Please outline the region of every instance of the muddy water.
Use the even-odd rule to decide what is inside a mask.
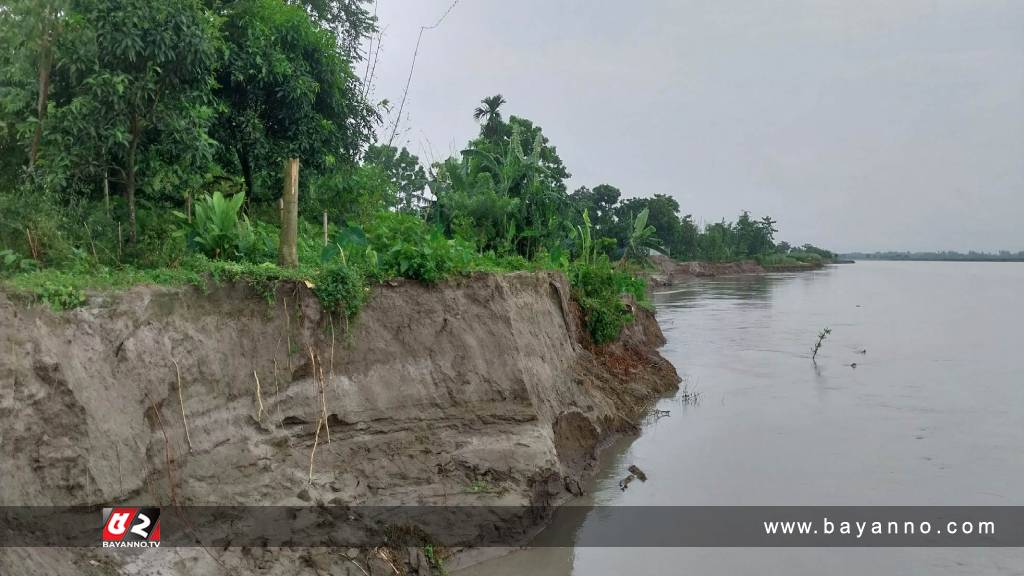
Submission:
[[[586,502],[620,505],[1024,505],[1024,263],[906,263],[866,262],[807,273],[696,280],[657,294],[658,317],[668,339],[664,354],[678,367],[688,388],[702,394],[699,406],[688,406],[675,397],[659,404],[672,415],[647,425],[639,437],[609,449]],[[1024,574],[1024,549],[876,549],[579,548],[530,549],[459,572],[464,575],[768,574],[939,574]],[[649,481],[620,492],[617,482],[635,462],[649,475]],[[827,326],[833,329],[814,365],[809,358],[816,332]],[[592,517],[554,529],[578,532]]]

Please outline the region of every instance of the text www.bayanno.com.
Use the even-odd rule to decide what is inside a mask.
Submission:
[[[939,521],[935,522],[923,521],[845,521],[835,520],[824,517],[821,522],[811,521],[763,521],[765,535],[827,535],[847,536],[859,539],[868,536],[962,535],[995,535],[996,531],[995,523],[991,521]]]

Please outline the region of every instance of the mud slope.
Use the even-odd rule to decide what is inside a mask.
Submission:
[[[628,429],[653,398],[676,387],[678,378],[672,366],[655,351],[664,341],[652,313],[637,308],[638,319],[617,342],[597,350],[588,344],[565,280],[560,274],[479,275],[434,287],[404,281],[380,286],[351,327],[327,314],[305,285],[281,286],[272,304],[243,284],[211,288],[211,292],[145,286],[121,293],[94,295],[85,307],[59,314],[0,295],[0,505],[109,505],[121,502],[172,505],[167,462],[173,471],[174,495],[180,505],[436,504],[487,503],[548,505],[558,501],[594,463],[596,447],[612,433]],[[8,549],[0,553],[0,574],[222,573],[208,555],[163,550],[131,555],[93,549],[75,551]],[[310,555],[268,560],[265,552],[232,555],[242,573],[345,573],[355,569],[341,557]],[[310,456],[322,414],[330,427],[320,430],[310,484]],[[177,374],[189,436],[183,424]],[[323,374],[323,392],[314,376]]]

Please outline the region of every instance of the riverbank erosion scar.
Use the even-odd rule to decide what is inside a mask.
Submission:
[[[483,274],[432,286],[402,280],[379,286],[353,324],[327,313],[304,284],[280,285],[272,303],[242,283],[212,287],[207,294],[192,288],[137,287],[125,292],[93,295],[87,306],[59,314],[0,295],[0,506],[37,506],[144,504],[168,507],[195,505],[499,505],[549,507],[574,490],[595,462],[597,447],[612,434],[630,429],[657,397],[678,387],[676,371],[656,350],[665,342],[652,312],[633,305],[636,318],[613,344],[591,346],[565,277],[556,273],[519,273],[503,275]],[[89,551],[68,552],[75,561],[47,561],[47,555],[10,550],[0,555],[0,572],[30,574],[35,557],[45,573],[80,573]],[[203,553],[162,557],[170,572],[201,572],[211,558]],[[101,564],[115,573],[134,573],[141,556],[103,556]],[[261,555],[233,554],[240,568],[258,571]]]
[[[747,260],[732,262],[677,261],[661,255],[657,255],[650,258],[653,268],[648,278],[649,285],[653,287],[663,287],[694,278],[757,274],[763,274],[771,272],[796,272],[822,269],[823,264],[797,263],[765,267],[753,260]]]

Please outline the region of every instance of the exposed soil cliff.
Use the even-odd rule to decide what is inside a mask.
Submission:
[[[615,343],[597,349],[590,345],[561,274],[479,275],[430,287],[408,281],[378,287],[350,330],[340,318],[328,316],[305,285],[281,286],[271,304],[243,284],[215,287],[209,292],[146,286],[115,294],[94,295],[86,307],[59,314],[0,295],[0,505],[109,505],[118,503],[200,505],[502,504],[548,506],[561,499],[594,464],[596,448],[613,433],[629,429],[653,399],[677,387],[676,370],[655,351],[664,341],[651,312],[637,308],[637,319]],[[362,559],[359,566],[328,550],[292,551],[165,549],[128,554],[99,549],[64,550],[19,548],[0,550],[1,574],[216,574],[228,572],[272,574],[395,573],[385,558]],[[399,569],[426,563],[415,551]],[[317,445],[310,476],[311,449]],[[322,415],[328,424],[317,433]]]
[[[793,272],[820,269],[822,265],[810,264],[798,264],[774,266],[766,268],[753,260],[748,260],[736,262],[708,262],[698,261],[680,262],[661,255],[651,257],[651,261],[654,266],[654,270],[649,277],[650,286],[667,286],[677,282],[696,277],[708,277],[751,274],[762,274],[770,272]]]

